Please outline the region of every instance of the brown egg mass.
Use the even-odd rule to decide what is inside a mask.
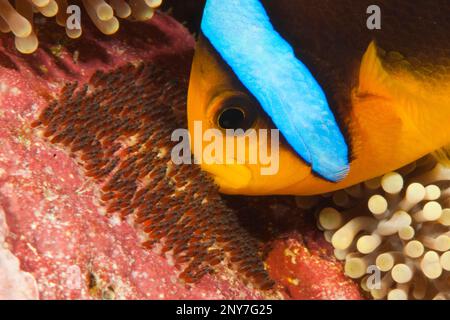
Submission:
[[[345,274],[354,279],[361,279],[361,287],[376,299],[450,299],[450,169],[436,163],[432,157],[426,157],[402,169],[331,195],[334,206],[322,209],[318,214],[318,225],[324,230],[326,239],[333,245],[336,258],[345,262]],[[373,282],[371,275],[378,271],[380,280]]]
[[[171,142],[171,133],[179,126],[174,110],[185,110],[186,84],[174,80],[167,68],[161,65],[144,64],[134,65],[129,64],[107,73],[99,72],[93,76],[89,84],[81,87],[74,83],[67,85],[58,100],[50,104],[33,124],[37,131],[52,143],[57,144],[68,150],[84,169],[85,175],[99,184],[100,199],[109,214],[119,213],[123,217],[132,217],[143,229],[149,238],[144,244],[148,249],[159,243],[163,253],[171,253],[177,265],[184,267],[180,277],[187,282],[195,282],[224,260],[242,276],[260,288],[267,289],[273,285],[265,269],[258,244],[239,224],[234,212],[224,204],[213,182],[195,165],[174,165],[171,159],[171,151],[176,142]]]
[[[161,4],[162,0],[87,0],[78,1],[62,0],[18,0],[14,1],[6,0],[0,1],[0,31],[4,33],[12,32],[15,37],[15,44],[17,49],[21,52],[26,54],[33,53],[38,47],[39,22],[37,18],[38,16],[50,18],[55,18],[58,25],[66,28],[66,32],[69,37],[74,39],[82,36],[82,23],[85,13],[100,31],[105,34],[114,34],[119,28],[119,22],[118,18],[144,21],[152,18],[155,9]],[[84,6],[85,11],[81,12],[79,9]],[[81,13],[77,16],[76,12]]]

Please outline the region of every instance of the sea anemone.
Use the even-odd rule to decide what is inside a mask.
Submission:
[[[14,7],[11,0],[0,1],[0,31],[4,33],[12,32],[15,37],[15,45],[18,50],[23,53],[28,54],[35,52],[38,47],[39,22],[34,17],[35,13],[50,18],[55,17],[57,24],[66,28],[67,36],[74,39],[80,37],[82,33],[81,21],[72,25],[68,24],[69,13],[72,12],[73,5],[83,5],[87,14],[96,27],[104,34],[114,34],[119,28],[119,20],[116,18],[144,21],[149,19],[153,16],[154,10],[161,4],[162,0],[131,0],[127,1],[123,0],[85,0],[79,1],[57,0],[16,0]]]
[[[400,170],[335,193],[331,195],[334,206],[319,210],[318,223],[325,233],[325,238],[333,245],[335,256],[345,262],[345,274],[354,279],[361,279],[361,287],[376,299],[450,299],[450,169],[438,164],[430,157],[426,157]]]

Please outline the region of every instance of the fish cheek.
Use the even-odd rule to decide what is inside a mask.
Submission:
[[[303,160],[288,147],[282,143],[280,146],[279,157],[279,171],[276,177],[278,181],[280,191],[286,190],[312,176],[312,170],[310,166],[306,164]]]
[[[298,185],[307,178],[312,177],[311,168],[299,157],[294,153],[290,147],[285,144],[281,137],[272,141],[271,125],[262,116],[258,121],[256,126],[258,133],[258,144],[257,148],[258,164],[253,164],[249,163],[245,166],[250,170],[252,177],[244,193],[251,195],[286,194],[295,194],[297,190],[291,190],[294,185]],[[268,138],[266,143],[266,138],[260,135],[265,135],[265,131],[261,132],[260,129],[267,129]],[[261,149],[261,142],[267,144],[266,149]]]

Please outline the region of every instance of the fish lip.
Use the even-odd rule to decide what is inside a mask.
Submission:
[[[240,193],[240,189],[241,190],[249,186],[252,178],[252,174],[250,169],[246,166],[242,164],[235,164],[229,165],[225,164],[219,165],[207,165],[203,164],[202,169],[211,175],[217,185],[219,186],[220,192],[231,194]]]

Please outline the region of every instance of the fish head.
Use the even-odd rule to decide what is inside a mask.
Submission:
[[[327,189],[334,184],[314,174],[310,165],[303,160],[288,143],[256,99],[241,83],[203,35],[198,40],[190,78],[188,98],[188,123],[191,140],[191,149],[196,159],[202,159],[201,164],[202,169],[212,175],[222,193],[231,194],[261,195],[276,194],[309,193],[313,190]],[[215,144],[210,133],[216,138],[223,139],[222,143]],[[210,151],[214,144],[217,148],[214,153]],[[239,152],[243,157],[243,161],[238,161]],[[230,129],[235,131],[230,135]],[[305,191],[301,190],[303,184]]]

